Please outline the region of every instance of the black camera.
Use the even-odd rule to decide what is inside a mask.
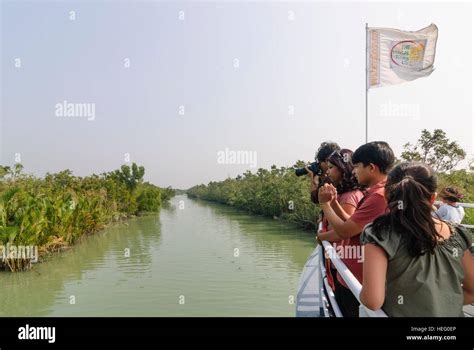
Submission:
[[[310,169],[313,173],[316,176],[320,176],[323,174],[323,170],[320,166],[319,162],[316,161],[308,165],[308,169]],[[302,176],[308,174],[308,171],[305,169],[307,168],[298,168],[300,169],[295,169],[295,175],[299,177],[300,176]]]

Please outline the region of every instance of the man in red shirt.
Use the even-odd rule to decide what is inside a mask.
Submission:
[[[326,184],[320,188],[318,195],[320,206],[325,216],[332,228],[330,231],[318,234],[318,240],[336,242],[342,241],[341,259],[357,279],[362,283],[362,266],[363,256],[360,241],[360,235],[365,225],[372,222],[379,216],[385,213],[387,209],[387,205],[384,194],[384,188],[388,172],[394,164],[395,159],[393,151],[386,142],[375,141],[360,146],[354,153],[352,158],[355,174],[359,183],[368,186],[364,196],[359,203],[353,215],[345,221],[337,215],[331,207],[331,203],[337,196],[336,189],[330,184]],[[357,318],[359,303],[347,286],[342,277],[338,274],[335,294],[338,303],[344,316]]]

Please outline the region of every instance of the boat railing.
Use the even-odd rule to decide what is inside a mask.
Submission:
[[[325,256],[329,257],[333,265],[346,283],[349,289],[360,304],[359,309],[359,317],[388,317],[382,309],[373,311],[364,306],[360,301],[360,295],[362,288],[361,284],[344,263],[338,255],[334,247],[327,241],[323,241],[319,248],[321,249],[319,254],[321,258],[320,267],[321,295],[324,295],[323,290],[323,285],[329,300],[324,300],[325,304],[330,304],[330,305],[335,317],[343,317],[335,297],[334,292],[328,283],[327,274],[331,272],[326,272],[325,263]],[[459,203],[457,204],[465,208],[474,208],[474,203]],[[460,224],[466,228],[472,230],[474,229],[474,225]],[[329,312],[324,308],[324,313]],[[435,202],[435,204],[441,204],[441,202]]]
[[[474,208],[474,203],[464,203],[458,202],[457,204],[462,207],[465,208]],[[468,229],[474,230],[474,225],[462,224],[460,225]],[[437,201],[436,200],[435,205],[439,205],[443,203],[441,201]]]
[[[381,309],[374,311],[367,308],[360,301],[360,293],[362,289],[362,285],[339,257],[333,246],[327,241],[323,241],[321,249],[327,254],[323,254],[322,250],[320,255],[322,260],[320,263],[321,278],[326,289],[330,304],[335,316],[338,317],[342,317],[342,314],[334,296],[334,292],[327,281],[327,272],[325,268],[325,255],[329,257],[333,265],[346,283],[349,289],[355,297],[360,302],[359,311],[359,317],[388,317]]]

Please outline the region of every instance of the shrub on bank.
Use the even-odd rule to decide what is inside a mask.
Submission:
[[[162,189],[149,183],[143,183],[144,169],[133,164],[132,168],[125,166],[113,172],[83,177],[72,176],[71,171],[67,170],[54,174],[47,174],[44,179],[31,176],[23,175],[17,165],[13,170],[7,167],[0,167],[0,242],[4,247],[7,243],[12,246],[38,246],[41,254],[51,253],[73,244],[82,236],[94,233],[101,229],[108,223],[144,212],[158,211],[162,203],[174,195],[170,188],[164,190],[165,194],[162,198]],[[0,263],[0,268],[11,270],[21,270],[30,266],[29,259],[7,259]]]

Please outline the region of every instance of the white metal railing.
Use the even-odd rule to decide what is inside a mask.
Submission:
[[[360,302],[359,311],[359,317],[388,317],[381,309],[374,311],[367,308],[360,301],[360,294],[362,286],[348,268],[337,255],[336,251],[328,241],[323,241],[324,252],[326,251],[334,266],[346,283],[349,289],[355,297]],[[321,254],[322,258],[320,270],[322,275],[324,276],[323,279],[331,305],[336,316],[337,317],[342,317],[342,313],[340,311],[331,288],[327,282],[326,271],[324,264],[324,254]]]
[[[342,314],[335,298],[334,293],[327,281],[327,272],[324,264],[325,258],[324,252],[327,252],[332,263],[346,283],[352,293],[360,303],[359,310],[359,317],[389,317],[381,309],[374,311],[367,308],[360,301],[360,294],[362,287],[360,283],[338,256],[332,245],[327,241],[323,241],[320,253],[321,257],[320,266],[320,274],[321,280],[324,284],[324,288],[321,284],[321,295],[324,296],[323,290],[325,287],[329,300],[324,297],[324,304],[330,304],[336,317],[342,317]],[[468,208],[474,208],[474,203],[458,203],[461,207]],[[470,229],[474,229],[474,225],[461,224],[461,226]],[[325,315],[327,316],[327,308],[323,307]],[[319,225],[318,231],[322,228],[321,222]],[[434,204],[441,204],[442,202],[438,201]]]
[[[320,282],[321,290],[320,292],[323,297],[324,293],[324,287],[326,291],[329,299],[329,302],[336,317],[343,317],[342,313],[338,305],[333,291],[328,282],[327,273],[324,262],[325,258],[324,257],[324,250],[320,245],[319,247],[320,249],[319,254],[321,258],[320,265]],[[327,313],[327,307],[323,303],[323,309],[326,316]],[[327,302],[324,299],[323,302]]]

